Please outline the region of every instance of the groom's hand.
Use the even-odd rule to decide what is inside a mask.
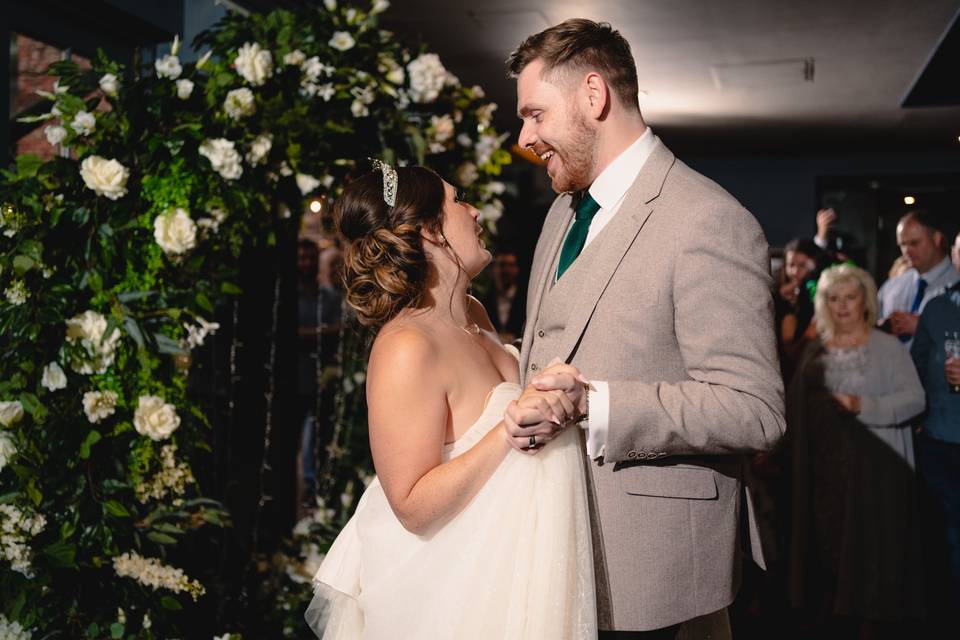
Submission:
[[[587,395],[590,384],[577,368],[571,365],[563,363],[555,359],[543,372],[532,379],[531,384],[534,388],[545,391],[561,391],[575,408],[571,418],[577,420],[587,412]]]
[[[542,391],[528,385],[521,397],[509,404],[505,412],[503,421],[511,446],[524,453],[535,453],[559,434],[570,420],[575,408],[563,392],[556,391]]]

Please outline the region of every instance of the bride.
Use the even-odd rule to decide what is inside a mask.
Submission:
[[[377,475],[361,497],[356,512],[334,542],[314,579],[315,595],[305,618],[323,640],[358,639],[584,639],[597,637],[593,570],[579,429],[563,427],[579,417],[565,394],[520,388],[517,355],[501,345],[482,306],[466,293],[470,282],[492,259],[480,237],[477,209],[459,199],[454,189],[430,170],[418,167],[395,169],[377,162],[378,170],[352,182],[334,206],[338,227],[349,243],[343,262],[347,300],[364,324],[379,329],[371,351],[367,379],[370,444]],[[542,425],[522,448],[511,442],[504,425],[504,410],[515,401],[514,409]]]

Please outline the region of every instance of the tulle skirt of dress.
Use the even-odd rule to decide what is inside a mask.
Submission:
[[[462,512],[427,537],[406,532],[392,512],[377,478],[368,486],[353,517],[338,536],[314,579],[315,595],[306,615],[315,633],[324,640],[373,640],[401,638],[405,640],[587,640],[597,636],[593,565],[581,444],[575,428],[569,428],[534,457],[511,451],[488,482]],[[519,385],[505,382],[494,389],[482,416],[463,436],[445,450],[445,461],[465,452],[498,423],[508,402],[519,394]]]

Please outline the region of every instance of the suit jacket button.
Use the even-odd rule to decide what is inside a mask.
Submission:
[[[545,334],[545,332],[541,329],[542,330],[538,330],[537,335],[542,338]]]
[[[628,460],[629,459],[634,459],[636,458],[638,454],[636,450],[632,450],[627,453]]]
[[[538,365],[535,363],[534,363],[530,365],[531,370],[535,371],[538,369]]]

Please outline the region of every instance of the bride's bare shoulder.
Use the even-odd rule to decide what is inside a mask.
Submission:
[[[388,323],[378,334],[372,346],[368,368],[368,375],[374,378],[379,377],[399,378],[412,377],[420,378],[435,368],[440,352],[436,339],[426,327],[416,322],[405,322],[394,324]]]

